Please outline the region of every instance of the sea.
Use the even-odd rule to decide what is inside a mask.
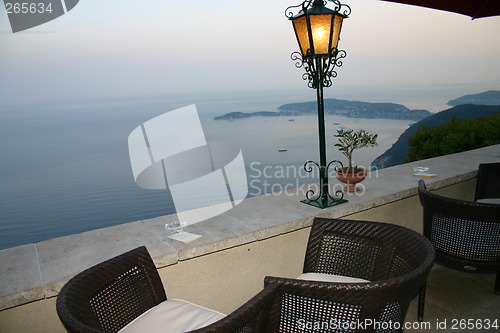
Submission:
[[[307,115],[291,117],[256,117],[234,120],[213,120],[214,117],[230,112],[276,111],[281,104],[316,100],[312,89],[309,94],[298,95],[287,92],[268,92],[224,93],[200,95],[151,96],[138,98],[50,103],[29,106],[4,108],[0,113],[0,249],[34,243],[53,238],[174,213],[175,209],[169,190],[142,189],[135,184],[131,168],[128,146],[128,137],[132,130],[149,119],[187,105],[196,104],[207,141],[227,141],[239,145],[245,162],[250,197],[317,182],[317,175],[303,173],[303,164],[309,160],[319,161],[317,115]],[[327,160],[346,160],[334,146],[336,130],[340,128],[363,129],[379,135],[377,147],[359,149],[354,156],[356,164],[368,167],[372,161],[390,147],[412,122],[407,120],[365,119],[326,115]],[[407,107],[434,110],[445,109],[446,98]],[[198,192],[191,194],[195,201],[210,197],[210,188],[200,188]]]

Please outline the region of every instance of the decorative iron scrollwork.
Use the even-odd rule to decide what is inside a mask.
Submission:
[[[293,52],[291,55],[291,59],[295,62],[295,66],[298,68],[304,67],[305,72],[302,76],[303,80],[308,81],[308,86],[314,89],[318,88],[320,84],[324,87],[330,87],[332,84],[332,79],[337,77],[336,67],[341,67],[343,63],[342,59],[346,57],[347,53],[343,50],[335,50],[331,50],[333,57],[313,59],[309,58],[304,59],[299,51]],[[314,62],[319,62],[320,70],[318,70],[318,64]]]
[[[347,17],[351,14],[351,8],[347,5],[342,3],[338,0],[305,0],[301,4],[287,7],[285,11],[285,15],[288,19],[306,12],[308,8],[316,5],[325,6],[330,2],[330,3],[334,4],[333,10]],[[299,8],[301,9],[296,13],[294,13],[294,9]]]
[[[314,164],[318,169],[318,171],[320,167],[319,164],[311,160],[310,160],[306,162],[305,162],[303,167],[306,172],[309,173],[313,172],[313,167],[311,166],[308,167],[309,164]]]
[[[304,202],[310,204],[313,202],[318,202],[323,199],[324,193],[322,193],[322,189],[320,187],[320,194],[316,196],[315,195],[316,192],[314,190],[310,189],[305,193],[306,199]],[[342,190],[337,190],[334,195],[334,197],[327,192],[327,200],[331,202],[341,203],[347,201],[342,198],[344,198],[344,194]],[[305,162],[303,167],[306,173],[310,173],[314,171],[314,165],[320,170],[320,165],[316,162],[310,160]],[[333,160],[326,166],[327,178],[328,176],[328,171],[330,167],[333,163],[339,163],[342,169],[343,165],[339,160]],[[337,170],[337,167],[334,169]]]
[[[337,160],[332,160],[326,167],[326,171],[327,175],[329,174],[328,171],[330,167],[333,163],[338,163],[340,165],[340,169],[344,168],[343,167],[343,165],[341,161]],[[334,169],[335,172],[339,170],[339,167],[336,166]]]
[[[296,51],[291,54],[291,58],[294,62],[295,60],[295,65],[297,68],[301,68],[302,67],[304,62],[301,53],[297,51]]]

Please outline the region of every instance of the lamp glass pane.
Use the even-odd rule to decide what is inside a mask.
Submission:
[[[310,47],[308,32],[306,18],[306,16],[302,16],[293,20],[293,26],[298,40],[299,46],[303,55],[307,55],[307,51]]]
[[[330,29],[332,18],[332,14],[322,14],[318,15],[310,15],[311,29],[315,54],[326,54],[328,53],[330,38]]]
[[[335,15],[334,18],[334,28],[331,41],[332,48],[337,49],[340,37],[341,28],[342,28],[343,17],[340,15]]]

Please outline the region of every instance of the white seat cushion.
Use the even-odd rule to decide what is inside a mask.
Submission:
[[[500,204],[500,199],[498,198],[486,198],[484,199],[480,199],[476,201],[478,202],[492,204]]]
[[[167,300],[150,309],[135,319],[119,331],[119,333],[153,333],[157,332],[182,333],[204,327],[217,321],[225,317],[225,315],[216,311],[199,306],[186,301],[172,299],[174,300]]]
[[[326,282],[347,283],[362,283],[371,282],[368,280],[345,276],[328,274],[320,273],[305,273],[301,275],[296,279],[307,280]]]

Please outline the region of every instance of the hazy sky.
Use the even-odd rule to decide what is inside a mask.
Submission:
[[[285,8],[301,2],[286,0],[259,0],[165,1],[81,0],[75,8],[63,16],[43,25],[15,34],[11,32],[5,9],[0,9],[0,110],[10,106],[51,102],[141,97],[177,93],[197,93],[273,89],[305,92],[308,88],[301,78],[302,70],[294,67],[289,55],[298,49],[291,25],[284,15]],[[374,99],[399,93],[403,96],[424,97],[436,89],[448,89],[452,97],[494,89],[500,90],[500,17],[485,18],[472,21],[468,16],[375,0],[345,0],[353,8],[350,18],[344,22],[339,47],[347,52],[347,56],[329,93],[341,97],[359,90],[360,99]]]

